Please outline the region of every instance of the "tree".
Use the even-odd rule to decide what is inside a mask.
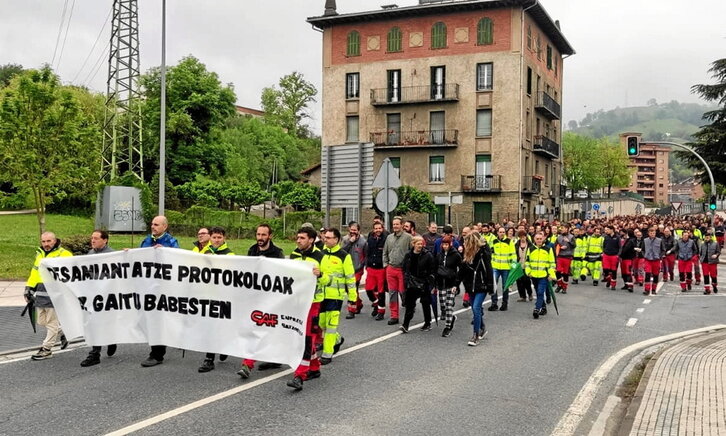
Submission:
[[[717,184],[726,184],[726,57],[712,63],[709,71],[717,82],[713,84],[704,84],[694,85],[690,90],[710,102],[715,102],[719,107],[703,114],[703,118],[711,123],[703,126],[693,135],[694,141],[687,143],[707,161]],[[688,166],[700,173],[702,183],[709,183],[708,175],[704,170],[702,163],[693,154],[686,152],[679,152],[679,156],[687,162]]]
[[[259,204],[269,199],[269,193],[262,189],[258,184],[248,182],[246,183],[229,185],[224,195],[243,208],[246,213],[249,214],[252,206]]]
[[[568,126],[569,130],[574,130],[578,128],[578,122],[575,120],[571,120],[568,122]]]
[[[411,186],[404,185],[397,189],[399,203],[393,213],[397,215],[404,215],[410,212],[428,213],[431,214],[436,212],[436,206],[432,200],[428,193],[419,190]]]
[[[316,186],[300,182],[287,182],[291,184],[287,190],[279,196],[279,203],[282,205],[288,205],[293,207],[296,211],[315,210],[320,210],[320,191]]]
[[[310,137],[309,127],[303,124],[303,120],[310,118],[308,111],[308,105],[316,101],[317,90],[311,83],[306,81],[301,73],[294,72],[279,79],[279,89],[273,86],[264,88],[262,94],[262,105],[267,121],[282,127],[289,133],[297,137]]]
[[[3,88],[9,84],[12,78],[16,76],[24,71],[22,65],[9,63],[4,65],[0,66],[0,88]]]
[[[93,119],[85,116],[81,103],[71,90],[61,85],[58,78],[48,66],[40,70],[29,70],[12,79],[9,85],[0,91],[0,177],[19,188],[33,194],[40,232],[45,232],[45,214],[47,205],[54,201],[62,199],[77,190],[86,188],[91,180],[95,181],[98,174],[99,154],[98,146],[101,136],[100,126],[96,125]]]
[[[574,198],[576,192],[585,189],[591,192],[604,186],[602,178],[599,176],[598,163],[598,155],[592,151],[597,150],[598,144],[595,139],[570,132],[563,133],[563,178],[571,192],[571,198]]]
[[[612,187],[626,187],[630,184],[632,173],[632,169],[628,166],[630,162],[625,151],[621,145],[616,142],[612,142],[606,138],[602,138],[598,144],[595,154],[600,162],[598,166],[600,175],[604,183],[608,190],[607,193],[609,199],[611,196]]]
[[[167,75],[167,124],[166,128],[167,150],[167,172],[169,179],[175,186],[194,179],[197,174],[203,174],[214,177],[223,176],[225,168],[225,150],[217,135],[217,127],[222,127],[226,119],[235,113],[235,96],[231,83],[223,87],[216,73],[208,71],[205,65],[193,56],[182,58],[178,65],[169,68]],[[139,78],[145,97],[142,108],[146,149],[144,167],[146,180],[150,180],[159,167],[157,162],[160,112],[160,72],[158,68],[153,68]]]

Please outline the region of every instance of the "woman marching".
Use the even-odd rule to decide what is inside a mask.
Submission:
[[[494,288],[493,273],[491,262],[491,252],[487,243],[476,232],[472,232],[464,239],[463,262],[460,271],[460,279],[464,284],[465,290],[470,296],[473,319],[473,337],[468,341],[468,346],[476,346],[487,333],[485,325],[482,307],[486,294],[492,292]]]
[[[446,324],[442,334],[443,338],[449,336],[454,323],[454,309],[455,297],[459,291],[459,271],[462,261],[461,256],[457,250],[452,248],[452,236],[445,235],[442,239],[441,244],[441,250],[438,254],[436,260],[436,272],[435,276],[438,293],[442,319],[446,321]]]
[[[400,330],[404,333],[408,333],[410,322],[414,315],[415,311],[416,301],[420,299],[424,317],[424,324],[422,331],[431,331],[431,298],[430,291],[433,286],[434,264],[433,256],[424,248],[425,242],[421,236],[414,236],[411,242],[412,248],[404,257],[402,265],[402,269],[404,274],[405,294],[404,298],[405,302],[405,316]]]

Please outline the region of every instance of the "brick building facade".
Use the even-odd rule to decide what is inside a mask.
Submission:
[[[564,57],[575,52],[539,2],[475,0],[441,2],[421,0],[419,5],[406,7],[386,6],[380,10],[338,15],[333,1],[327,0],[326,15],[307,19],[323,33],[323,147],[364,141],[375,144],[374,173],[386,157],[398,168],[402,184],[413,186],[433,195],[464,194],[464,204],[454,206],[454,212],[466,222],[533,217],[536,205],[543,204],[551,214],[558,205],[561,192],[561,106]],[[441,225],[445,220],[442,207],[435,217]]]

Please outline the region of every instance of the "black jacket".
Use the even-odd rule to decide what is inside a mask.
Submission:
[[[636,246],[636,239],[633,237],[629,237],[625,242],[621,249],[620,258],[624,260],[632,260],[636,257],[636,253],[634,249]]]
[[[412,249],[405,255],[402,264],[402,268],[404,275],[404,283],[407,290],[414,289],[423,290],[430,289],[434,284],[434,267],[435,265],[433,256],[429,251],[424,248],[420,253],[415,254]]]
[[[462,262],[462,258],[458,251],[452,248],[447,251],[440,251],[436,257],[436,268],[435,273],[436,285],[438,289],[445,289],[447,288],[458,287],[460,283],[459,275],[459,271]]]
[[[266,250],[260,250],[259,246],[256,244],[250,247],[248,251],[248,256],[260,256],[270,258],[276,258],[283,259],[284,255],[282,249],[274,245],[275,244],[270,240],[270,247]]]
[[[366,266],[375,269],[383,269],[383,248],[387,237],[387,233],[383,232],[380,237],[376,238],[373,232],[368,235],[365,257],[366,259]]]
[[[494,289],[493,272],[491,264],[491,252],[488,245],[484,245],[478,250],[471,264],[463,261],[460,270],[460,279],[464,286],[467,293],[492,293]]]

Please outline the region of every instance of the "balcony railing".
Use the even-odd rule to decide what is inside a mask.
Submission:
[[[535,105],[535,109],[540,111],[544,115],[551,120],[559,120],[561,115],[561,108],[560,104],[555,101],[550,95],[543,91],[541,91],[538,96],[537,101]]]
[[[497,192],[501,191],[501,175],[476,175],[472,176],[462,175],[461,177],[462,191],[467,192]]]
[[[526,176],[523,178],[522,189],[522,193],[529,194],[537,194],[541,192],[542,180],[538,177],[530,176]]]
[[[370,140],[376,147],[393,146],[454,146],[458,145],[458,130],[454,129],[448,129],[444,130],[429,130],[407,131],[379,131],[370,133]]]
[[[533,152],[538,153],[554,159],[559,159],[560,155],[560,145],[554,141],[542,135],[538,135],[534,137]]]
[[[423,86],[414,86],[394,88],[387,88],[371,89],[371,104],[375,106],[384,105],[396,105],[435,102],[445,102],[458,101],[459,97],[459,85],[454,83],[448,83],[443,85]]]

